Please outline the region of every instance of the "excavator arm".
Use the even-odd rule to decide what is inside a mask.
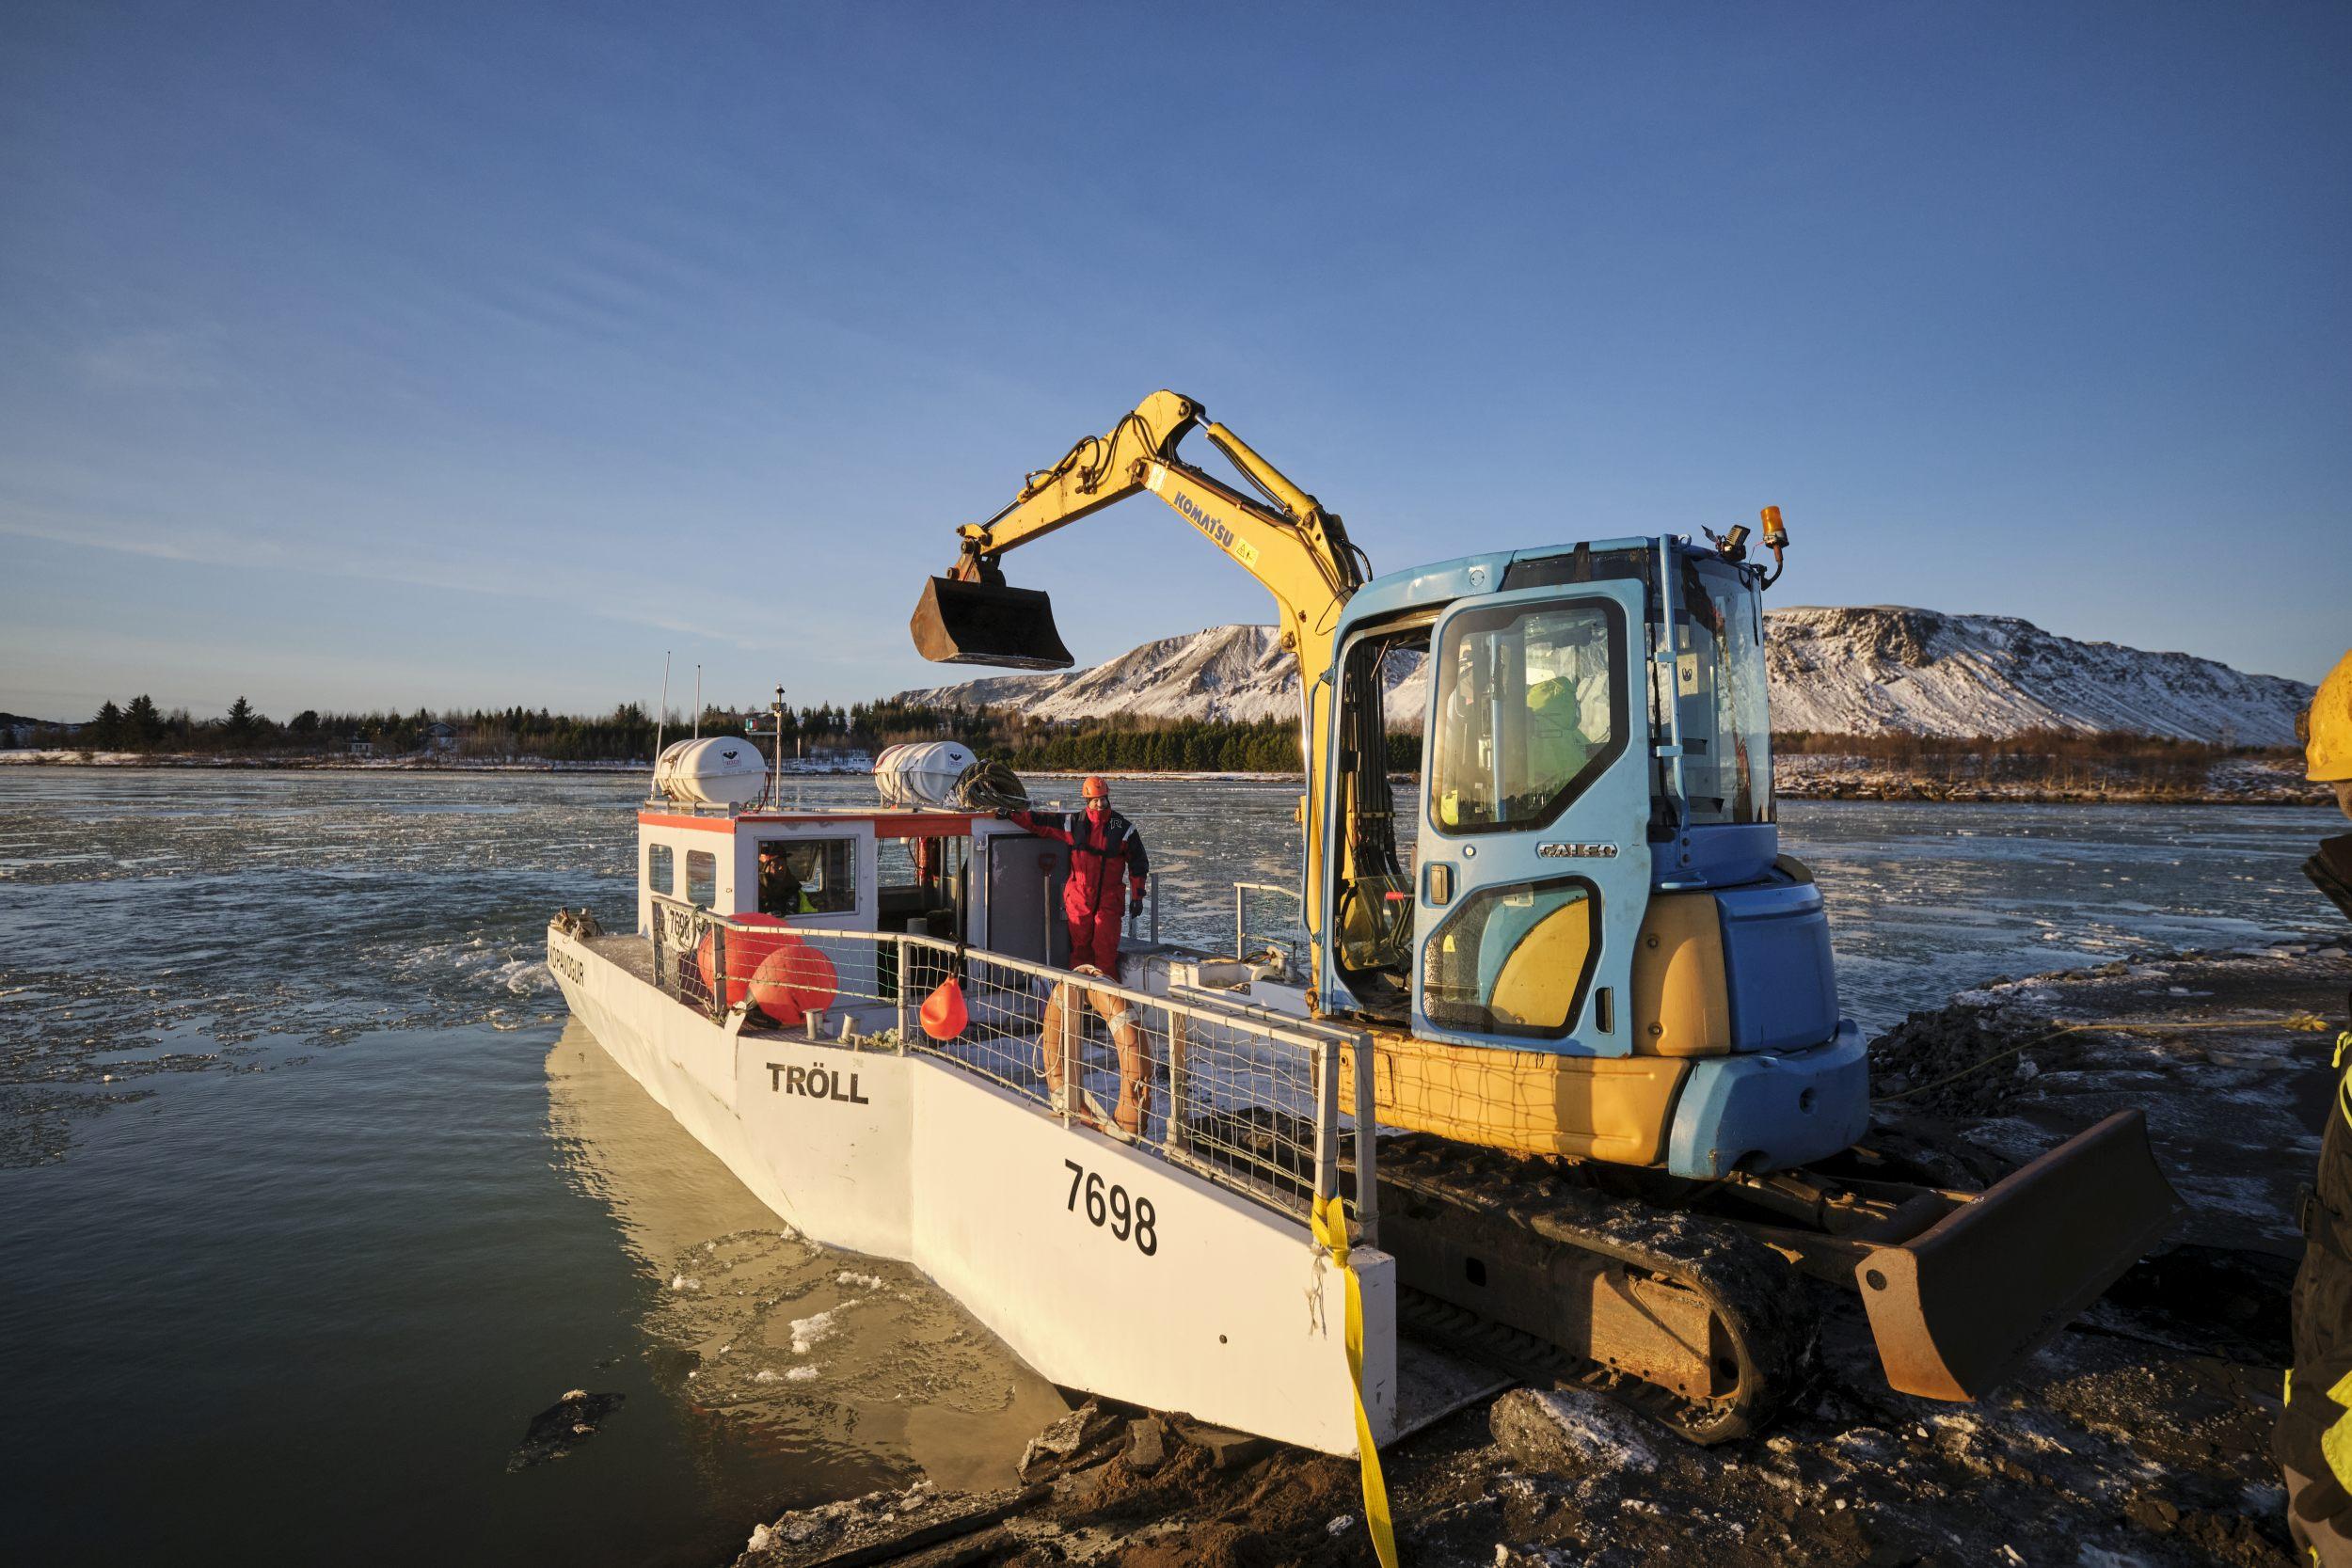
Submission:
[[[1332,691],[1332,638],[1341,609],[1370,575],[1363,556],[1348,540],[1341,520],[1189,399],[1166,389],[1152,394],[1103,436],[1083,438],[1054,467],[1029,475],[1015,500],[986,522],[961,527],[959,556],[946,576],[930,579],[910,625],[917,649],[929,659],[1039,669],[1067,668],[1073,661],[1055,626],[1047,594],[1005,585],[1001,556],[1138,493],[1150,492],[1268,589],[1276,601],[1280,641],[1298,665],[1302,694],[1302,753],[1306,766],[1304,901],[1307,930],[1319,931],[1322,862],[1321,786]],[[1196,426],[1263,496],[1247,496],[1176,457],[1176,447]]]

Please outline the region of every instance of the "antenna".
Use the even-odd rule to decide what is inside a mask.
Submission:
[[[657,721],[656,770],[658,774],[666,721],[668,686],[670,677],[671,651],[665,649],[660,705],[660,710]]]
[[[780,810],[782,803],[781,788],[783,776],[782,732],[786,689],[780,684],[774,688],[774,703],[771,712],[773,729],[774,784],[774,800]]]
[[[696,666],[695,699],[695,711],[693,732],[694,738],[699,738],[700,723],[703,712],[702,679],[702,665],[698,662]]]

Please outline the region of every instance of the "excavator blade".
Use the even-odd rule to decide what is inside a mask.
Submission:
[[[1905,1243],[1873,1248],[1854,1271],[1888,1383],[1899,1391],[1932,1399],[1964,1402],[1983,1395],[2052,1338],[2163,1236],[2184,1207],[2155,1164],[2140,1110],[2119,1112],[2021,1168]]]
[[[1047,593],[936,577],[930,578],[909,625],[916,648],[925,658],[938,662],[959,662],[1037,670],[1067,669],[1074,662],[1056,626]]]

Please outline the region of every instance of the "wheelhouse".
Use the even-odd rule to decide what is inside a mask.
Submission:
[[[774,915],[801,927],[922,935],[965,942],[1030,961],[1058,963],[1067,956],[1067,933],[1052,917],[1068,867],[1067,849],[989,816],[930,808],[848,808],[804,811],[689,809],[666,804],[640,810],[636,882],[638,932],[652,932],[657,898],[680,900],[722,916]]]

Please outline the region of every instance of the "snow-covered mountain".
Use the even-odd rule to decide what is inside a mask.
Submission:
[[[1996,736],[2037,728],[2130,733],[2246,745],[2292,746],[2296,717],[2312,699],[2312,686],[2282,677],[2246,673],[2209,658],[2065,639],[2015,617],[1947,614],[1902,606],[1790,608],[1767,612],[1767,643],[1776,730]]]
[[[1775,729],[1845,734],[2008,735],[2037,728],[2126,732],[2249,745],[2291,745],[2295,717],[2312,696],[2310,685],[2280,677],[2244,673],[2211,659],[2066,639],[2012,617],[1950,614],[1902,606],[1775,609],[1766,614]],[[1297,684],[1271,626],[1227,626],[1145,644],[1102,665],[1071,673],[998,676],[904,694],[902,699],[937,705],[1006,705],[1046,721],[1079,721],[1121,714],[1139,718],[1247,720],[1295,718]],[[1406,684],[1389,706],[1391,724],[1419,718],[1418,662],[1394,658],[1389,679]]]
[[[900,700],[945,705],[1007,705],[1042,721],[1083,721],[1118,713],[1138,718],[1237,721],[1296,718],[1299,702],[1295,665],[1279,646],[1274,626],[1230,625],[1147,643],[1095,667],[1070,672],[993,676],[945,688],[904,693]]]

